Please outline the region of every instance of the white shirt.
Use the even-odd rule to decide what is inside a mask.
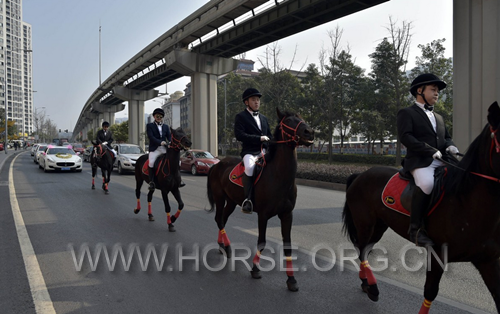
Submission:
[[[428,117],[432,125],[435,132],[436,132],[437,122],[436,124],[436,119],[434,115],[433,111],[428,111],[430,110],[425,109],[424,104],[423,104],[416,102],[415,102],[417,106],[419,106],[425,113]]]
[[[260,119],[259,114],[255,115],[253,115],[254,112],[250,110],[247,107],[247,111],[251,114],[252,114],[252,116],[256,122],[258,126],[259,129],[262,130],[261,127],[261,123]]]
[[[162,136],[162,124],[156,124],[156,121],[155,124],[157,125],[159,132],[161,138]]]

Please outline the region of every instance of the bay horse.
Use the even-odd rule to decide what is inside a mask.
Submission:
[[[488,109],[488,122],[480,134],[471,144],[457,166],[448,165],[444,186],[442,200],[427,218],[427,229],[429,236],[435,244],[432,248],[437,254],[428,254],[432,258],[427,266],[423,303],[418,314],[425,314],[429,312],[431,304],[438,294],[440,280],[443,273],[443,248],[447,249],[447,262],[470,262],[477,268],[494,299],[497,309],[500,314],[500,183],[500,146],[499,142],[500,108],[496,101]],[[388,208],[382,202],[382,191],[387,182],[398,170],[386,167],[374,167],[358,175],[354,174],[348,179],[345,206],[343,212],[343,230],[358,249],[361,264],[359,275],[362,282],[361,287],[371,300],[377,301],[379,293],[374,275],[368,263],[367,257],[373,245],[380,240],[383,234],[389,227],[402,237],[408,239],[409,217]]]
[[[278,124],[275,130],[273,139],[270,143],[269,150],[265,156],[265,166],[258,181],[254,187],[255,200],[254,205],[254,210],[258,215],[258,227],[259,233],[257,245],[257,252],[254,258],[251,273],[252,278],[261,279],[259,266],[261,253],[266,245],[266,230],[268,220],[277,215],[280,219],[287,269],[287,288],[292,291],[298,291],[298,286],[292,268],[291,230],[293,217],[292,211],[295,205],[297,194],[295,179],[297,168],[296,146],[301,145],[309,146],[313,143],[314,132],[299,115],[289,112],[281,112],[277,107]],[[245,197],[242,187],[233,183],[229,179],[232,169],[241,162],[241,158],[227,157],[211,168],[208,174],[207,183],[207,193],[210,206],[209,212],[216,210],[215,220],[219,229],[218,241],[221,253],[227,253],[227,258],[231,256],[230,242],[225,229],[227,221],[237,205],[241,205]]]
[[[108,149],[103,147],[103,145],[95,142],[91,141],[94,147],[94,151],[91,155],[90,161],[92,169],[92,189],[95,189],[94,180],[98,167],[101,168],[103,181],[102,186],[103,191],[104,189],[105,194],[109,194],[108,186],[115,159],[113,153]]]
[[[192,143],[181,128],[171,129],[172,141],[169,146],[166,153],[157,158],[157,163],[158,167],[155,167],[156,175],[156,188],[161,190],[163,200],[167,217],[168,230],[175,233],[175,228],[173,223],[177,220],[184,206],[179,190],[179,186],[181,179],[179,172],[180,151],[189,149]],[[140,191],[144,181],[149,182],[149,176],[143,172],[143,168],[148,166],[148,154],[144,154],[136,161],[135,170],[136,187],[135,192],[137,200],[137,206],[134,210],[135,215],[139,213],[141,209],[140,199],[141,191]],[[178,210],[174,216],[170,215],[171,208],[169,204],[168,197],[168,192],[172,193],[178,204]],[[154,190],[148,192],[147,198],[148,204],[148,217],[149,221],[155,221],[154,217],[152,213],[151,203]],[[152,169],[148,167],[148,172]]]

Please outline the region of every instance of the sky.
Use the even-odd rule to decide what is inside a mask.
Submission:
[[[23,21],[32,25],[33,75],[34,105],[37,110],[42,110],[60,129],[72,131],[84,105],[99,85],[99,76],[103,82],[120,67],[146,46],[209,1],[205,0],[191,0],[181,2],[170,0],[84,0],[23,0]],[[328,32],[338,27],[343,30],[341,46],[349,49],[357,65],[370,72],[371,63],[369,56],[384,37],[388,36],[389,17],[400,27],[403,21],[412,23],[412,39],[407,70],[414,66],[416,56],[420,55],[419,43],[425,45],[437,39],[445,38],[446,57],[452,57],[452,0],[391,0],[382,4],[277,41],[280,51],[280,62],[284,67],[298,70],[312,63],[318,64],[319,51],[329,46]],[[161,93],[183,91],[190,78],[184,77],[158,88]],[[266,45],[246,53],[246,59],[255,60],[255,70],[261,67],[258,58],[262,59]],[[157,100],[145,103],[145,113],[151,112],[161,104]],[[115,114],[116,118],[127,117],[127,109]],[[99,46],[99,27],[101,27],[101,43]],[[99,69],[99,50],[101,55],[101,66]]]

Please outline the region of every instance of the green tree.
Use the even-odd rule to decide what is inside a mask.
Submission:
[[[121,123],[115,124],[109,127],[113,134],[113,138],[115,142],[120,142],[127,143],[128,141],[128,120]]]

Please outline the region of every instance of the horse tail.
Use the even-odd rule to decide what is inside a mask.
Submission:
[[[211,185],[211,174],[216,165],[214,165],[214,166],[210,168],[208,173],[207,176],[207,196],[209,201],[210,207],[210,209],[207,209],[207,212],[213,212],[215,208],[214,203],[215,205],[215,202],[213,196]]]
[[[348,204],[346,199],[344,209],[342,214],[342,218],[344,223],[342,229],[343,234],[348,236],[350,240],[354,245],[358,242],[357,231],[356,227],[354,223],[351,211]],[[348,177],[346,185],[346,193],[351,183],[356,179],[359,174],[352,174],[352,175]]]

